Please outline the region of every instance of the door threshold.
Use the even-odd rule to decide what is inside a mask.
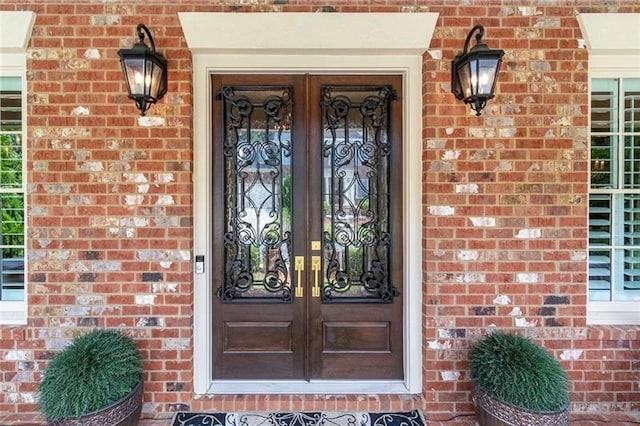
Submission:
[[[408,388],[405,382],[401,380],[393,381],[361,380],[314,380],[310,381],[284,380],[255,381],[233,380],[213,380],[210,385],[207,394],[409,394]]]

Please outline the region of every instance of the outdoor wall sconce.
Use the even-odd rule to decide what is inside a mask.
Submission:
[[[149,107],[163,97],[167,90],[167,66],[166,59],[160,54],[156,52],[154,41],[148,28],[143,24],[138,24],[137,29],[137,34],[140,40],[130,49],[122,49],[118,51],[122,68],[128,91],[128,97],[134,101],[142,116],[144,116]],[[151,50],[144,42],[145,32],[151,45]]]
[[[498,74],[504,51],[489,49],[481,40],[484,34],[484,29],[482,25],[475,25],[469,33],[466,39],[463,52],[457,55],[452,62],[452,79],[451,90],[457,99],[462,100],[466,104],[470,104],[471,108],[475,111],[477,116],[481,115],[481,110],[485,107],[488,100],[493,98]],[[472,34],[477,31],[476,44],[469,52],[468,47]]]

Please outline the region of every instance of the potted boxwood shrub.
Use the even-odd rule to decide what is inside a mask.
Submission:
[[[477,420],[481,426],[496,425],[533,425],[537,426],[552,425],[569,425],[569,400],[567,376],[558,361],[542,348],[527,338],[518,335],[496,332],[486,336],[472,347],[470,357],[470,367],[473,384],[473,401],[476,408]]]
[[[45,369],[39,388],[39,399],[41,411],[45,416],[50,426],[135,426],[140,418],[142,403],[143,384],[142,375],[142,360],[133,339],[116,330],[95,329],[77,338],[54,357]]]

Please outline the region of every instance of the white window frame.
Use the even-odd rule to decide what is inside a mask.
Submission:
[[[26,215],[27,209],[26,174],[26,146],[27,98],[26,65],[27,47],[35,21],[36,13],[28,11],[0,11],[0,77],[20,77],[22,94],[22,132],[23,174],[23,188],[25,206],[25,249],[24,264],[25,278],[24,301],[0,301],[0,325],[21,325],[27,323],[27,273],[28,269],[27,265],[26,234],[27,222]]]
[[[629,31],[630,28],[640,28],[640,14],[626,13],[619,14],[613,13],[586,13],[578,15],[578,20],[589,56],[589,93],[591,93],[591,80],[597,78],[640,78],[640,31]],[[640,324],[640,303],[636,301],[615,301],[611,302],[587,302],[587,324],[622,325]]]
[[[422,214],[421,197],[422,151],[422,56],[429,46],[438,15],[434,13],[178,13],[193,62],[194,130],[194,256],[205,255],[204,272],[194,274],[194,390],[196,394],[243,393],[321,394],[326,393],[385,393],[416,394],[422,392]],[[210,230],[210,183],[207,177],[210,169],[211,121],[210,105],[212,101],[210,76],[215,73],[399,74],[403,76],[403,92],[400,98],[403,108],[403,165],[404,257],[403,273],[404,283],[403,306],[405,379],[397,382],[367,381],[276,381],[214,381],[212,373],[211,315],[213,291],[209,274],[211,254],[208,246]],[[248,28],[269,29],[265,36]]]

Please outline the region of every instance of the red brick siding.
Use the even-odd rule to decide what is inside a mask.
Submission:
[[[36,414],[36,387],[48,359],[70,339],[92,327],[125,327],[136,339],[145,359],[145,415],[166,416],[174,410],[311,409],[343,410],[423,409],[429,418],[443,418],[472,412],[466,359],[469,345],[491,325],[530,334],[558,358],[571,376],[572,408],[577,411],[640,411],[638,327],[586,327],[586,237],[588,61],[586,49],[579,48],[580,33],[575,12],[640,12],[633,0],[602,6],[600,1],[518,6],[513,2],[471,1],[469,6],[448,1],[261,1],[251,6],[242,1],[225,1],[216,6],[197,1],[108,3],[4,0],[1,10],[31,10],[37,13],[28,59],[29,305],[27,327],[0,327],[0,416]],[[192,166],[191,61],[177,16],[178,11],[223,11],[227,12],[286,11],[315,12],[319,10],[345,12],[438,12],[440,16],[430,48],[424,59],[423,243],[424,289],[424,394],[416,396],[225,395],[195,399],[192,393],[192,379],[191,172]],[[488,46],[507,51],[495,98],[481,117],[475,117],[449,93],[450,61],[461,49],[468,31],[476,23],[483,23]],[[134,42],[135,24],[145,22],[152,30],[157,47],[169,59],[169,92],[142,121],[126,95],[116,51]],[[516,327],[513,311],[517,307],[531,327]]]

